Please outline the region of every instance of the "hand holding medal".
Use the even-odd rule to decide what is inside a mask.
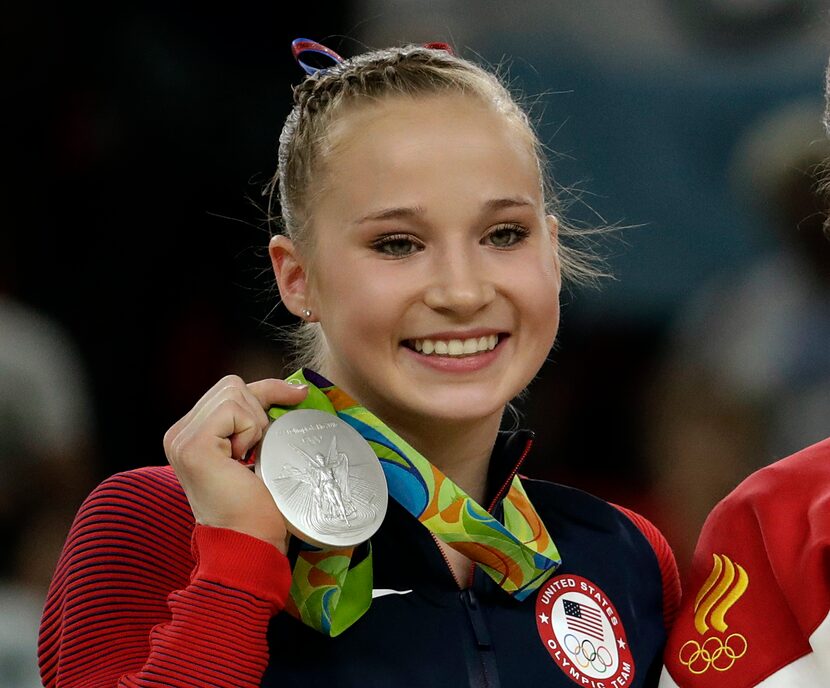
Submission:
[[[247,384],[238,376],[227,376],[214,385],[185,416],[170,428],[164,438],[165,451],[187,496],[197,523],[236,530],[269,542],[285,553],[287,537],[284,521],[264,483],[240,462],[249,450],[259,442],[269,422],[265,409],[275,404],[292,405],[301,402],[307,393],[306,388],[273,379],[269,379]]]

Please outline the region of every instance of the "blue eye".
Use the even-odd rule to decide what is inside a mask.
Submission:
[[[499,248],[509,248],[519,243],[528,237],[530,233],[528,229],[520,225],[511,224],[497,226],[486,235],[485,241],[494,247]]]
[[[394,258],[400,258],[408,256],[420,250],[422,246],[415,238],[407,234],[390,234],[379,237],[370,244],[372,249],[387,256]]]

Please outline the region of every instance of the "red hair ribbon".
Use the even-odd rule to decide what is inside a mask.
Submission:
[[[430,42],[423,44],[423,47],[430,49],[438,50],[442,50],[447,52],[453,56],[454,52],[450,45],[444,42]]]

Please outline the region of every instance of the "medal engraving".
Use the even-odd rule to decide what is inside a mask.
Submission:
[[[289,531],[303,540],[320,547],[344,547],[358,544],[366,540],[377,530],[385,514],[388,499],[384,474],[377,458],[368,443],[350,426],[333,414],[315,410],[299,410],[289,412],[274,421],[267,431],[257,456],[256,471],[264,481],[285,519]]]

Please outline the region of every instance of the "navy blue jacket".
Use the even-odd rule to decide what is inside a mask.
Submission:
[[[392,499],[385,520],[373,540],[374,588],[413,592],[377,597],[366,614],[337,638],[326,637],[284,613],[273,617],[269,631],[270,662],[261,685],[273,688],[373,688],[438,686],[496,688],[588,686],[594,688],[657,686],[666,638],[664,596],[674,608],[679,594],[673,558],[664,540],[650,524],[580,490],[548,482],[523,478],[523,486],[561,553],[562,565],[541,589],[520,603],[505,593],[483,572],[476,568],[471,586],[461,591],[431,533]],[[495,490],[502,486],[527,450],[530,432],[501,434],[491,461],[488,483]],[[501,515],[500,502],[493,511]]]

